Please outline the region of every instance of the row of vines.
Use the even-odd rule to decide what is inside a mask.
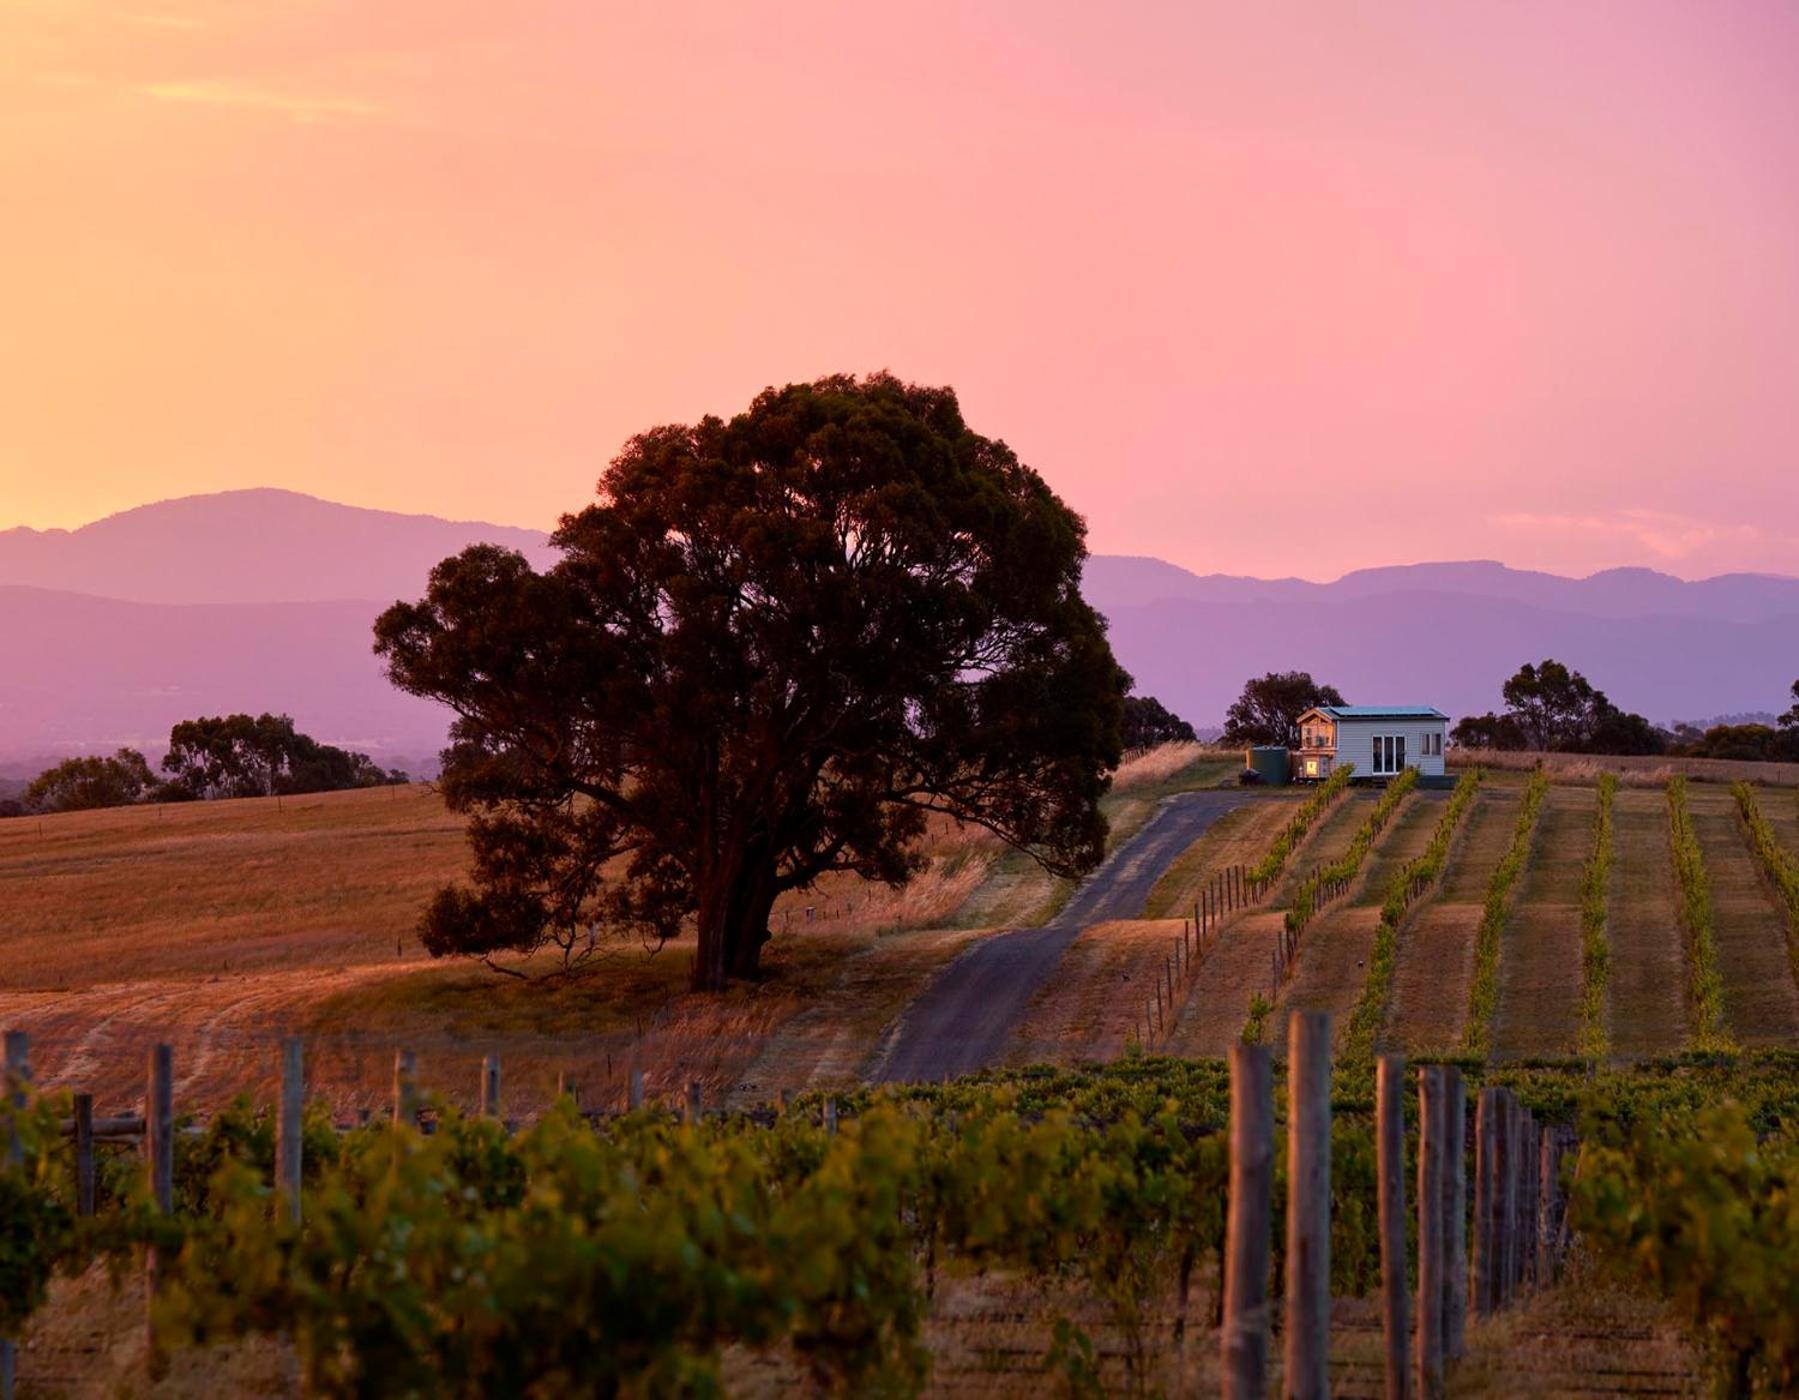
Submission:
[[[105,1260],[126,1269],[154,1244],[162,1277],[151,1320],[165,1349],[277,1336],[289,1342],[311,1392],[339,1396],[706,1393],[726,1383],[727,1353],[777,1356],[801,1384],[856,1393],[916,1393],[930,1376],[924,1329],[935,1297],[957,1277],[992,1270],[1035,1281],[1049,1315],[1071,1296],[1100,1301],[1120,1339],[1128,1389],[1153,1387],[1152,1325],[1173,1313],[1177,1338],[1185,1333],[1190,1285],[1225,1244],[1228,1082],[1222,1063],[1133,1058],[1102,1068],[1000,1072],[935,1086],[847,1094],[835,1134],[819,1123],[814,1100],[773,1118],[718,1117],[687,1125],[654,1111],[589,1123],[566,1100],[524,1132],[442,1110],[433,1133],[388,1125],[338,1130],[316,1108],[305,1121],[303,1214],[297,1222],[278,1206],[270,1116],[242,1103],[177,1141],[175,1213],[156,1215],[135,1153],[108,1162],[97,1217],[77,1219],[59,1099],[30,1097],[0,1114],[19,1152],[0,1172],[0,1332],[19,1337],[54,1277]],[[1785,1390],[1793,1383],[1799,1224],[1788,1188],[1799,1163],[1783,1131],[1799,1121],[1799,1056],[1770,1054],[1661,1061],[1624,1074],[1581,1065],[1499,1069],[1461,1060],[1472,1084],[1507,1084],[1538,1115],[1583,1121],[1575,1223],[1600,1256],[1661,1283],[1720,1350],[1720,1366]],[[1333,1080],[1331,1286],[1340,1295],[1366,1292],[1379,1275],[1371,1064],[1340,1063]],[[1097,1386],[1096,1349],[1069,1310],[1046,1318],[1046,1358],[1076,1392]],[[1278,1132],[1273,1256],[1278,1297],[1284,1192]]]
[[[1349,1060],[1366,1061],[1374,1055],[1376,1039],[1384,1021],[1397,956],[1399,927],[1411,905],[1437,883],[1445,867],[1452,842],[1477,795],[1485,775],[1478,767],[1461,777],[1436,826],[1427,849],[1396,872],[1384,893],[1362,993],[1351,1013],[1344,1041],[1344,1054]]]
[[[1313,827],[1348,788],[1353,774],[1353,765],[1344,764],[1333,771],[1328,779],[1299,806],[1276,836],[1262,858],[1248,873],[1249,881],[1265,884],[1279,876],[1294,851]]]
[[[1688,992],[1693,1022],[1692,1049],[1702,1052],[1727,1050],[1731,1043],[1724,1016],[1724,985],[1719,959],[1715,919],[1715,903],[1700,844],[1688,809],[1686,777],[1677,774],[1668,780],[1666,792],[1669,811],[1671,852],[1678,883],[1680,918],[1687,945]]]
[[[1489,1051],[1492,1015],[1497,1002],[1501,937],[1509,909],[1511,893],[1524,867],[1550,783],[1548,771],[1539,767],[1525,786],[1511,844],[1491,875],[1475,940],[1475,959],[1467,1022],[1463,1034],[1462,1051],[1483,1059]]]
[[[1786,915],[1789,959],[1795,975],[1799,977],[1799,857],[1782,847],[1772,825],[1761,811],[1754,787],[1739,780],[1731,787],[1754,855],[1778,896]]]
[[[1418,784],[1418,769],[1409,767],[1391,780],[1369,814],[1357,828],[1345,853],[1327,865],[1322,866],[1299,883],[1285,916],[1286,931],[1295,944],[1323,904],[1327,890],[1341,890],[1360,869],[1374,843],[1400,806]]]
[[[1607,926],[1614,847],[1614,807],[1619,784],[1616,774],[1604,773],[1598,778],[1592,849],[1583,869],[1581,894],[1582,987],[1578,1049],[1583,1056],[1596,1059],[1607,1054],[1606,1003],[1610,956]]]

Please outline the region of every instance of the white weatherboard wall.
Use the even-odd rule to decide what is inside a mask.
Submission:
[[[1403,735],[1405,742],[1405,762],[1407,767],[1417,767],[1423,776],[1442,776],[1445,772],[1445,759],[1441,753],[1424,754],[1426,735],[1446,735],[1446,721],[1421,718],[1388,719],[1372,718],[1339,718],[1334,721],[1336,728],[1336,765],[1353,764],[1357,779],[1377,776],[1373,759],[1373,738],[1378,735]]]

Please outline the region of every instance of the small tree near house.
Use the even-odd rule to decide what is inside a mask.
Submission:
[[[1240,698],[1227,710],[1223,740],[1228,745],[1297,747],[1300,739],[1298,720],[1307,710],[1320,705],[1341,705],[1347,702],[1335,687],[1315,682],[1309,672],[1295,671],[1282,673],[1271,672],[1246,682]]]

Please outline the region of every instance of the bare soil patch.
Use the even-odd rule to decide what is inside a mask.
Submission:
[[[1188,916],[1205,887],[1221,872],[1239,864],[1247,868],[1258,862],[1292,815],[1297,801],[1285,795],[1260,797],[1227,814],[1187,849],[1173,864],[1152,891],[1146,912],[1152,918]]]
[[[1063,954],[1055,972],[1033,998],[1016,1030],[1006,1061],[1013,1064],[1112,1059],[1122,1054],[1163,972],[1164,964],[1182,933],[1181,919],[1109,921],[1086,928]]]

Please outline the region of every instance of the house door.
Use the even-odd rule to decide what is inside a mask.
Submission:
[[[1406,766],[1406,754],[1405,735],[1373,735],[1373,775],[1378,776],[1393,776],[1401,772]]]

